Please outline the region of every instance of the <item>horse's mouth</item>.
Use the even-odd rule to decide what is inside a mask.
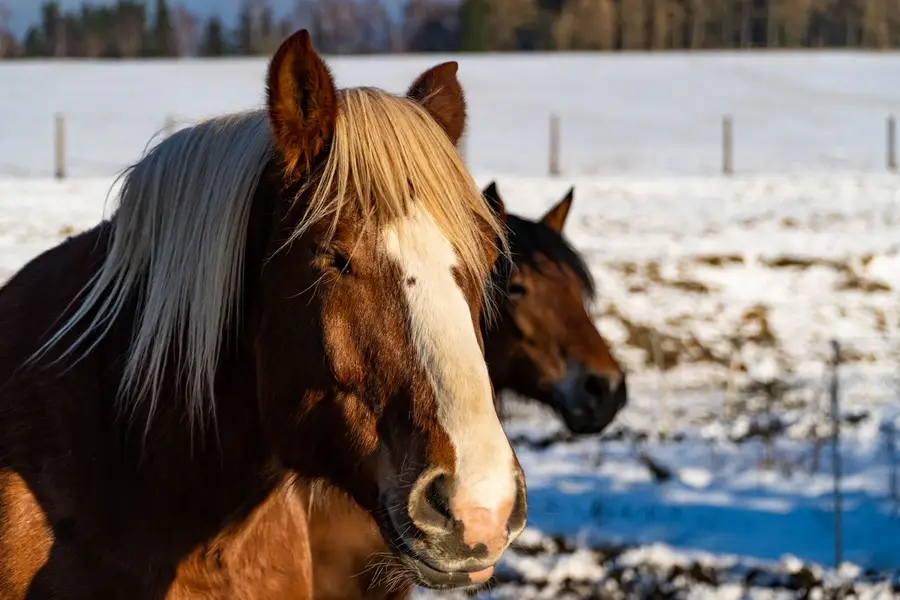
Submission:
[[[416,585],[434,590],[450,590],[475,591],[487,584],[493,575],[494,566],[476,572],[456,571],[445,571],[435,566],[415,551],[399,533],[389,515],[382,527],[384,533],[383,537],[388,541],[390,547],[408,575],[414,580]]]

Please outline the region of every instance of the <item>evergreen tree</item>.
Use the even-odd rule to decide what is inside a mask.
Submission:
[[[463,51],[485,51],[488,46],[488,0],[460,0],[458,16],[459,48]]]
[[[170,11],[166,0],[156,0],[156,6],[154,24],[151,32],[149,36],[147,52],[150,56],[165,57],[173,57],[178,55],[177,43],[172,25]]]
[[[228,53],[222,23],[219,17],[213,16],[208,20],[201,51],[202,56],[215,57],[221,57]]]
[[[32,25],[27,31],[24,41],[23,55],[27,57],[38,57],[46,55],[46,43],[42,35],[40,28]]]
[[[235,53],[242,56],[246,56],[255,54],[254,33],[254,17],[249,2],[242,2],[242,7],[239,14],[237,27],[234,33],[233,46]]]
[[[42,38],[44,45],[43,56],[59,56],[64,55],[65,35],[63,29],[63,21],[61,12],[57,1],[50,1],[43,4],[41,9],[42,17]]]

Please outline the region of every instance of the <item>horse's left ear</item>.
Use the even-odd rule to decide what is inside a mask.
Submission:
[[[482,192],[483,197],[485,198],[489,206],[495,213],[501,221],[505,222],[507,219],[507,215],[504,203],[497,189],[496,182],[492,181]]]
[[[455,147],[464,132],[466,117],[466,106],[462,88],[457,78],[458,62],[450,61],[435,66],[421,74],[410,87],[407,93],[407,97],[421,104],[442,127]]]
[[[276,144],[284,159],[287,175],[298,176],[309,167],[319,154],[325,150],[332,138],[337,114],[337,95],[333,79],[327,66],[312,46],[309,33],[304,29],[295,33],[282,43],[269,64],[267,79],[267,103],[270,123]]]
[[[561,233],[572,204],[574,192],[574,187],[571,187],[562,200],[552,208],[541,218],[540,222],[558,233]]]

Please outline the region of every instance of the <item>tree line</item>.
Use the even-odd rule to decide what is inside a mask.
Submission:
[[[243,0],[236,26],[228,28],[218,15],[203,20],[182,6],[170,6],[168,0],[153,0],[152,19],[144,1],[118,0],[113,4],[83,3],[78,11],[63,12],[56,1],[43,2],[40,20],[19,40],[6,27],[11,13],[0,4],[0,58],[29,57],[134,58],[193,56],[245,56],[270,54],[289,33],[302,26],[310,30],[319,50],[331,54],[360,54],[414,52],[579,50],[583,51],[835,47],[884,49],[900,47],[900,0],[407,0],[398,14],[389,12],[386,0],[295,0],[290,15],[277,18],[268,0]]]

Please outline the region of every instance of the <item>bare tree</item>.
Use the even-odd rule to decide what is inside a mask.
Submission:
[[[707,46],[707,30],[711,17],[711,12],[710,0],[690,0],[690,20],[691,34],[690,47],[693,49],[701,49]]]
[[[862,20],[862,45],[869,47],[883,49],[889,46],[890,40],[889,13],[888,0],[861,0]],[[891,4],[896,4],[896,0],[892,0]]]
[[[367,53],[377,53],[389,51],[392,41],[393,27],[391,18],[382,0],[359,0],[358,5],[359,28],[362,34],[361,41],[364,46],[360,51]]]
[[[404,13],[403,32],[403,44],[405,49],[416,52],[452,52],[459,48],[458,26],[459,22],[459,4],[450,0],[410,0]]]
[[[677,0],[652,0],[652,37],[650,41],[652,49],[659,50],[684,47],[683,30],[686,14],[683,5]]]
[[[11,17],[11,11],[4,3],[0,3],[0,59],[12,54],[10,40],[11,36],[8,31],[9,21]]]
[[[648,17],[649,11],[648,0],[628,0],[621,3],[620,14],[622,48],[628,50],[639,50],[647,48]]]
[[[616,6],[612,0],[571,0],[565,6],[553,25],[553,37],[556,48],[562,50],[611,50],[615,48],[616,42],[617,23]]]
[[[113,28],[113,36],[114,44],[120,56],[124,58],[135,58],[140,55],[143,44],[143,36],[145,28],[145,6],[134,3],[120,3]]]
[[[360,28],[359,7],[354,0],[319,0],[314,15],[315,30],[321,41],[316,43],[327,53],[344,54],[359,52],[361,33]]]
[[[173,22],[174,34],[178,50],[179,56],[196,56],[199,52],[201,41],[201,34],[199,26],[199,19],[183,5],[179,5],[174,11]]]
[[[789,47],[796,47],[804,45],[807,39],[814,7],[814,0],[778,0],[775,5],[783,30],[783,43]]]
[[[525,29],[534,25],[538,19],[539,9],[536,0],[492,0],[488,14],[488,23],[495,49],[513,49],[517,47],[520,33]]]
[[[292,15],[292,21],[294,29],[303,29],[312,30],[314,24],[317,0],[295,0]]]
[[[263,36],[263,21],[267,14],[271,19],[271,10],[268,0],[241,0],[240,7],[241,29],[240,31],[242,51],[248,54],[254,54],[262,52]]]

